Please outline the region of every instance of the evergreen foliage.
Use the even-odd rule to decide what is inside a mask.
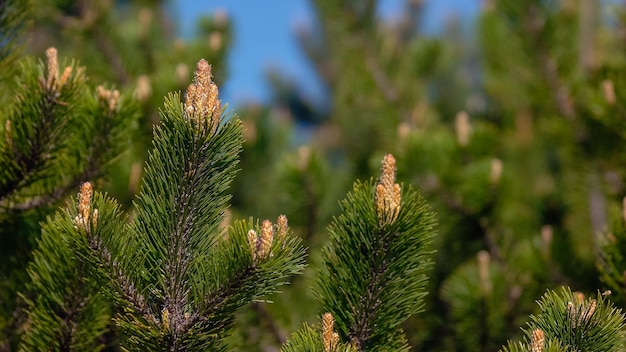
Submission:
[[[16,83],[15,102],[10,107],[4,121],[4,137],[0,161],[4,165],[0,193],[4,210],[25,211],[36,207],[49,205],[59,200],[84,179],[100,177],[105,167],[124,150],[133,120],[136,116],[132,103],[120,97],[119,92],[99,87],[90,94],[85,81],[84,69],[72,64],[59,71],[56,49],[50,48],[47,52],[47,67],[42,63],[37,64],[32,60],[27,60],[21,67],[22,76]]]
[[[377,187],[373,182],[355,184],[353,190],[342,204],[342,213],[329,227],[329,243],[323,252],[324,268],[319,279],[317,291],[323,306],[335,317],[338,331],[342,337],[349,340],[359,351],[372,350],[395,350],[404,349],[403,333],[399,329],[399,325],[407,318],[423,309],[422,300],[426,283],[426,271],[431,264],[428,254],[434,223],[433,216],[420,195],[410,187],[403,192],[399,204],[385,200],[384,205],[380,204],[380,185],[398,186],[395,182],[395,160],[388,154],[383,163],[383,173]],[[389,168],[393,169],[393,178],[389,179]],[[394,210],[386,209],[397,206]]]
[[[323,267],[318,278],[315,292],[323,307],[327,309],[337,331],[337,338],[347,342],[357,351],[393,351],[408,350],[408,345],[400,324],[423,308],[424,287],[426,283],[426,271],[431,265],[429,247],[434,231],[434,216],[418,192],[410,187],[402,192],[400,184],[395,183],[396,171],[395,158],[387,154],[383,160],[382,172],[378,182],[357,182],[341,205],[342,213],[329,227],[330,241],[323,249]],[[286,345],[312,348],[305,343],[312,329],[306,326]]]
[[[91,184],[83,184],[77,201],[71,201],[66,208],[47,220],[42,227],[42,233],[38,248],[34,253],[34,257],[28,268],[31,281],[27,286],[27,297],[29,325],[22,338],[20,351],[33,351],[46,349],[57,350],[101,350],[106,347],[105,335],[109,332],[113,311],[110,302],[104,294],[110,287],[93,285],[95,278],[87,260],[76,251],[76,243],[103,248],[102,243],[96,243],[94,239],[117,233],[124,234],[125,217],[116,203],[97,192],[92,199],[85,199],[91,196]],[[77,221],[87,210],[85,205],[99,210],[90,214],[91,218],[85,222]]]
[[[212,63],[214,78],[219,85],[226,79],[226,58],[232,37],[231,21],[224,12],[217,12],[210,16],[202,16],[185,38],[178,37],[175,15],[170,1],[99,1],[81,0],[75,1],[57,0],[47,1],[33,0],[29,16],[34,19],[30,37],[29,50],[38,54],[53,43],[58,50],[69,57],[80,58],[81,62],[88,63],[90,80],[98,84],[114,84],[121,91],[132,93],[141,112],[138,125],[133,132],[131,145],[127,146],[128,153],[115,164],[102,188],[117,198],[125,208],[129,209],[139,188],[142,166],[150,147],[153,125],[159,121],[158,107],[162,106],[163,97],[171,92],[184,90],[193,76],[194,68],[198,58],[203,57]]]
[[[0,141],[0,195],[2,230],[2,278],[2,285],[10,290],[3,290],[3,311],[14,312],[2,325],[4,332],[15,343],[17,326],[23,318],[20,312],[23,308],[15,293],[24,289],[25,271],[16,268],[14,263],[27,263],[39,230],[28,223],[36,223],[49,209],[53,209],[85,179],[99,180],[125,150],[137,118],[136,105],[117,90],[88,86],[85,69],[74,63],[60,66],[56,48],[49,48],[46,52],[46,63],[27,57],[20,62],[20,74],[16,78],[13,100],[2,112],[3,137]]]
[[[407,0],[401,16],[393,21],[377,16],[378,1],[313,1],[314,27],[300,29],[298,38],[327,91],[324,103],[317,105],[279,70],[270,73],[272,102],[240,108],[243,121],[223,110],[215,85],[226,80],[226,57],[232,38],[231,22],[223,11],[201,20],[193,39],[176,39],[167,1],[0,1],[0,194],[0,351],[73,350],[362,351],[624,351],[625,259],[623,122],[626,63],[623,38],[626,16],[622,5],[588,0],[532,1],[502,0],[484,1],[476,24],[451,21],[436,38],[420,30],[427,3]],[[33,39],[26,47],[37,56],[52,45],[84,64],[58,58],[55,49],[47,49],[45,62],[20,55],[26,33]],[[396,184],[394,159],[386,155],[380,180],[358,181],[342,202],[350,180],[368,178],[386,153],[393,153],[400,166]],[[183,94],[198,56],[209,59],[198,64],[194,83]],[[436,212],[438,236],[433,237]],[[67,199],[80,186],[78,197]]]
[[[103,325],[87,329],[90,335],[68,328],[79,323],[80,313],[89,312],[92,294],[106,294],[116,305],[114,321],[120,329],[122,347],[129,350],[177,351],[190,350],[225,350],[222,340],[233,323],[235,310],[245,304],[259,300],[272,293],[292,275],[302,271],[305,257],[300,241],[289,237],[286,217],[280,216],[276,226],[266,220],[260,226],[252,221],[235,223],[226,236],[221,226],[229,197],[225,193],[234,176],[241,144],[241,124],[234,117],[222,122],[222,112],[216,85],[212,81],[210,66],[203,59],[198,63],[195,82],[189,86],[183,105],[175,94],[166,100],[159,127],[155,127],[154,147],[147,162],[142,189],[137,198],[132,222],[128,223],[113,201],[99,194],[93,199],[91,183],[83,184],[76,205],[70,207],[64,216],[58,216],[48,227],[58,228],[56,240],[66,249],[61,260],[47,262],[48,274],[39,279],[41,264],[29,271],[34,283],[32,288],[35,295],[45,297],[45,284],[60,285],[61,293],[54,302],[56,309],[35,309],[41,304],[31,303],[29,313],[35,324],[45,326],[45,320],[59,321],[63,328],[46,327],[40,337],[36,329],[26,332],[23,347],[39,349],[54,339],[61,341],[67,335],[68,347],[80,343],[97,344]],[[41,251],[36,253],[35,262],[45,261],[52,247],[43,245]],[[76,313],[65,306],[82,301],[88,302]],[[50,241],[50,236],[44,236],[41,242]],[[93,322],[108,321],[105,316]],[[72,287],[86,287],[84,292]]]
[[[539,311],[537,315],[531,315],[531,319],[524,331],[525,335],[525,345],[510,344],[503,351],[520,351],[524,350],[543,351],[558,350],[557,347],[564,351],[620,351],[624,349],[625,336],[624,327],[626,321],[621,309],[615,308],[605,295],[598,293],[595,298],[591,297],[585,299],[583,293],[575,293],[564,287],[560,292],[549,291],[538,301]]]

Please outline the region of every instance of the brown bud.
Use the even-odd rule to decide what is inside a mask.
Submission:
[[[59,85],[62,86],[68,81],[73,71],[71,66],[66,66],[59,80]]]
[[[58,81],[59,69],[58,65],[57,52],[57,48],[51,47],[46,50],[47,66],[46,86],[49,90],[55,88]]]
[[[189,69],[187,65],[183,63],[180,63],[176,65],[175,72],[175,76],[177,81],[181,84],[188,81],[189,77]]]
[[[91,203],[93,190],[91,182],[86,182],[81,185],[80,191],[78,194],[78,214],[75,219],[75,225],[79,228],[89,232],[90,229],[89,222],[91,214]]]
[[[106,89],[102,86],[98,86],[96,90],[97,97],[101,107],[106,110],[110,112],[116,111],[119,103],[120,94],[118,90],[110,90]]]
[[[288,220],[286,216],[284,215],[280,215],[277,220],[276,231],[276,236],[279,240],[283,240],[287,235],[289,229],[288,224]]]
[[[300,146],[297,151],[298,156],[298,160],[297,165],[300,171],[306,171],[309,165],[309,164],[311,157],[311,150],[309,146]]]
[[[163,327],[163,328],[165,331],[169,331],[170,327],[170,324],[169,311],[167,308],[163,308],[161,314],[161,320]]]
[[[221,111],[221,102],[218,97],[219,93],[218,88],[212,80],[211,67],[206,60],[202,59],[197,64],[194,76],[194,83],[190,84],[187,90],[185,98],[184,109],[187,119],[202,125],[209,124],[212,133],[216,131],[219,122]]]
[[[253,261],[254,262],[256,262],[257,258],[257,252],[258,236],[255,230],[252,229],[248,231],[247,237],[250,250]]]
[[[396,221],[399,214],[401,201],[401,187],[395,182],[396,172],[396,163],[395,159],[391,154],[387,154],[383,159],[382,164],[382,169],[378,184],[376,188],[376,206],[380,225],[391,224]]]
[[[221,33],[217,31],[214,31],[210,33],[209,38],[209,47],[210,47],[212,51],[219,51],[222,47],[223,42]]]
[[[595,312],[597,306],[597,302],[594,298],[589,304],[583,312],[581,319],[581,322],[587,322],[591,319]]]
[[[274,233],[274,228],[272,223],[268,220],[263,220],[261,227],[261,235],[259,239],[260,243],[258,246],[258,251],[257,253],[259,258],[267,258],[270,254],[271,246],[273,241]]]
[[[577,303],[582,304],[584,302],[585,296],[582,292],[576,291],[578,292],[575,292],[576,297],[577,301]]]
[[[551,225],[545,225],[541,228],[542,250],[544,256],[548,256],[549,254],[550,249],[553,237],[553,229]]]
[[[455,121],[455,129],[457,137],[457,141],[460,146],[467,146],[469,143],[470,137],[472,130],[468,113],[464,111],[461,111],[456,114]]]
[[[98,209],[94,209],[92,215],[92,225],[95,229],[97,226],[97,225],[99,213]]]
[[[597,301],[594,299],[587,302],[583,301],[584,297],[581,293],[576,293],[576,298],[579,304],[573,304],[572,302],[568,302],[567,313],[572,329],[584,324],[588,323],[593,316],[597,307]]]
[[[544,332],[540,329],[536,329],[532,331],[531,346],[531,352],[542,352],[544,347],[545,339]]]
[[[325,313],[322,317],[322,335],[324,348],[324,352],[335,352],[339,341],[339,336],[334,330],[334,319],[331,313]]]
[[[397,131],[398,139],[401,141],[405,141],[410,135],[412,131],[412,128],[410,124],[406,122],[401,122],[397,127]]]

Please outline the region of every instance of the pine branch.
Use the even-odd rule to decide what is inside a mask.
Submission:
[[[0,162],[3,166],[0,181],[0,212],[24,211],[53,204],[64,197],[86,179],[97,179],[125,149],[125,143],[133,130],[132,125],[137,117],[135,105],[126,98],[121,98],[119,92],[98,87],[94,95],[84,94],[87,89],[83,69],[71,64],[60,73],[56,49],[50,48],[47,52],[46,74],[41,64],[37,68],[32,61],[28,61],[22,66],[23,76],[16,93],[16,100],[4,125],[4,139],[0,145]]]
[[[55,204],[84,181],[96,179],[102,177],[107,168],[125,151],[125,143],[133,129],[132,124],[137,119],[136,106],[126,98],[121,98],[119,91],[106,89],[99,85],[96,90],[95,99],[85,99],[88,103],[82,116],[90,116],[91,125],[81,131],[81,139],[86,142],[85,147],[84,166],[81,172],[75,173],[70,180],[60,184],[47,193],[39,196],[32,197],[23,202],[12,205],[10,211],[26,211],[32,209]]]
[[[581,351],[618,351],[624,349],[625,335],[624,329],[626,322],[626,318],[620,309],[615,308],[606,295],[598,293],[595,297],[584,298],[583,293],[574,293],[568,288],[564,288],[559,292],[549,291],[538,301],[539,313],[530,317],[530,321],[524,329],[525,336],[524,345],[533,347],[532,351],[544,352],[544,343],[548,345],[547,351],[556,349],[550,345],[561,346],[562,350]],[[520,347],[510,344],[504,351],[519,351]]]
[[[195,82],[189,86],[183,105],[175,94],[167,98],[160,125],[155,127],[154,147],[147,162],[141,191],[137,198],[134,220],[123,232],[95,232],[109,237],[89,237],[88,243],[76,244],[93,268],[98,268],[103,286],[112,288],[104,291],[122,308],[115,319],[116,323],[128,337],[123,343],[124,348],[135,350],[222,350],[221,340],[225,330],[231,327],[236,309],[272,293],[291,276],[302,271],[305,257],[300,241],[289,237],[286,218],[281,217],[276,226],[265,220],[261,226],[239,222],[224,239],[220,227],[229,198],[226,191],[234,175],[241,146],[241,123],[233,118],[225,123],[221,121],[221,104],[217,97],[217,88],[211,79],[210,66],[203,59],[198,63]]]
[[[389,154],[383,161],[383,170],[378,184],[357,182],[353,190],[342,203],[343,214],[330,225],[330,243],[323,251],[325,267],[318,281],[316,293],[324,305],[336,319],[338,332],[360,351],[371,350],[402,350],[408,348],[399,325],[406,319],[421,310],[426,280],[425,272],[431,265],[428,248],[433,231],[434,222],[433,217],[421,196],[410,187],[401,194],[401,187],[395,183],[395,159]]]
[[[74,250],[76,243],[85,243],[93,232],[118,230],[124,224],[116,205],[98,197],[92,201],[91,184],[84,184],[77,201],[71,203],[65,211],[58,213],[44,224],[38,250],[34,253],[34,259],[29,266],[28,272],[32,282],[28,285],[29,295],[35,296],[32,300],[25,296],[28,306],[28,313],[31,324],[23,336],[20,350],[26,351],[51,349],[64,351],[93,349],[99,350],[104,347],[100,341],[101,336],[106,333],[111,314],[109,304],[94,285],[85,280],[90,270],[85,260]],[[103,215],[99,217],[99,209]]]
[[[291,276],[302,272],[304,264],[305,255],[299,239],[287,237],[287,227],[281,228],[280,218],[275,226],[266,220],[261,227],[254,226],[252,220],[248,222],[236,222],[234,226],[229,232],[228,239],[218,245],[211,253],[211,262],[206,271],[211,274],[204,279],[209,283],[210,288],[205,298],[201,316],[212,318],[207,323],[207,328],[213,329],[216,333],[230,327],[234,311],[245,304],[256,301],[264,297],[276,292],[276,287],[285,284],[285,280]],[[234,266],[224,267],[224,262],[231,262]]]
[[[514,307],[521,310],[509,300],[519,299],[509,291],[516,287],[508,282],[514,279],[507,277],[512,273],[505,270],[501,264],[491,259],[489,252],[482,250],[476,255],[476,259],[463,264],[450,274],[441,285],[440,292],[440,298],[447,303],[446,311],[447,311],[449,329],[453,332],[457,345],[472,350],[493,350],[498,348],[510,335],[502,333],[517,328],[511,325],[515,312]]]
[[[25,75],[16,92],[16,101],[5,124],[5,142],[2,152],[2,161],[5,166],[0,187],[0,200],[7,206],[8,199],[19,189],[26,187],[39,180],[52,177],[51,172],[55,162],[61,158],[60,151],[67,146],[65,139],[70,132],[76,117],[75,102],[80,101],[84,87],[84,77],[79,69],[69,65],[64,71],[63,76],[59,74],[56,49],[50,48],[47,52],[47,76],[41,73],[43,67],[35,68],[33,62],[28,62],[21,68]]]

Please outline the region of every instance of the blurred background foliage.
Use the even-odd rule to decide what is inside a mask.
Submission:
[[[294,33],[324,86],[328,98],[325,104],[314,105],[291,80],[277,70],[267,73],[273,92],[270,102],[244,104],[235,111],[245,124],[245,142],[240,169],[233,187],[231,218],[273,218],[284,213],[309,248],[308,270],[271,303],[257,303],[241,311],[231,345],[234,351],[273,351],[305,321],[314,322],[320,310],[310,291],[320,260],[319,247],[326,241],[326,228],[353,180],[378,174],[379,161],[386,152],[397,156],[399,181],[416,185],[436,211],[439,226],[425,312],[409,320],[404,327],[414,351],[496,351],[510,339],[516,339],[545,289],[567,285],[586,294],[611,288],[617,307],[626,305],[626,230],[624,225],[626,109],[626,9],[623,4],[586,0],[483,0],[481,13],[469,32],[452,20],[438,38],[420,32],[424,2],[407,0],[400,20],[388,23],[376,16],[377,1],[311,1],[316,25]],[[233,39],[233,23],[225,12],[210,13],[198,22],[192,38],[179,39],[175,19],[167,10],[171,3],[163,0],[29,1],[21,11],[27,15],[22,27],[23,53],[40,56],[48,46],[55,46],[62,57],[79,60],[95,84],[107,82],[137,98],[142,114],[136,134],[124,155],[107,174],[101,186],[130,209],[163,95],[183,89],[191,80],[195,62],[202,57],[211,63],[218,87],[228,76],[227,54]],[[16,219],[15,232],[1,240],[9,255],[2,258],[1,350],[10,350],[13,338],[23,328],[22,303],[16,293],[23,289],[24,267],[39,230],[35,224],[51,210],[40,209]],[[16,72],[3,68],[1,84],[10,85]],[[2,94],[0,102],[12,98]]]

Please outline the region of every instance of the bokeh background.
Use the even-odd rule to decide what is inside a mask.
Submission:
[[[313,68],[298,43],[297,31],[309,29],[315,25],[315,17],[314,10],[308,1],[298,0],[285,2],[273,0],[257,4],[239,0],[231,1],[179,1],[173,2],[169,5],[178,18],[178,30],[182,37],[193,37],[195,23],[199,16],[223,11],[232,19],[234,26],[234,39],[228,55],[229,67],[229,75],[222,89],[224,100],[236,105],[248,101],[268,101],[271,95],[270,87],[267,82],[266,73],[270,70],[279,70],[300,86],[304,93],[316,102],[323,103],[324,99],[323,87]],[[481,0],[442,0],[440,1],[425,1],[420,26],[424,34],[432,36],[441,35],[449,22],[460,21],[470,37],[481,7]],[[386,0],[377,2],[376,16],[387,23],[400,20],[404,11],[404,0]]]

